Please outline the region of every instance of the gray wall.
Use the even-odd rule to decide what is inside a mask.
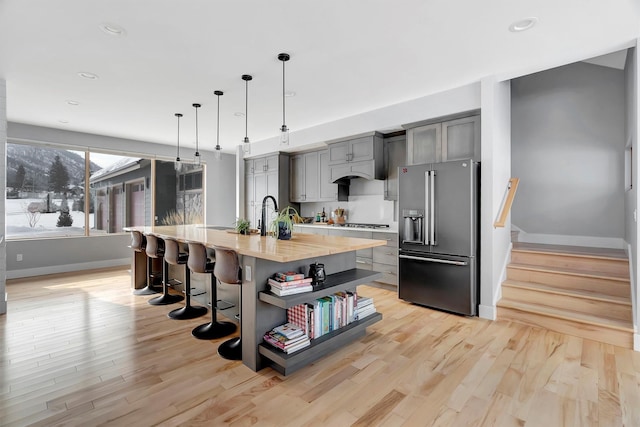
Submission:
[[[128,234],[121,235],[70,238],[60,239],[38,239],[7,242],[7,277],[11,278],[128,264],[131,258]],[[164,145],[84,133],[74,132],[15,123],[8,123],[8,139],[15,142],[30,141],[77,146],[80,151],[86,148],[99,149],[110,153],[170,160],[175,157],[175,147]],[[212,152],[200,150],[203,160],[207,165],[205,174],[206,202],[206,223],[211,224],[233,225],[235,218],[235,187],[233,183],[235,175],[235,155],[223,154],[222,161],[216,163]],[[17,262],[15,258],[19,253],[23,254],[23,262]],[[181,157],[186,158],[190,155],[188,149],[184,149]],[[1,218],[4,223],[4,203],[2,203]]]
[[[512,175],[520,178],[520,184],[512,212],[512,224],[529,233],[616,238],[624,238],[624,154],[625,88],[623,71],[585,63],[577,63],[512,80]]]

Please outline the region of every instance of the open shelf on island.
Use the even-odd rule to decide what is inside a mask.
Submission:
[[[327,275],[323,284],[319,286],[314,287],[313,291],[286,296],[278,296],[268,291],[263,291],[258,294],[260,300],[278,307],[285,309],[326,296],[336,291],[352,289],[359,285],[371,282],[382,277],[382,273],[368,270],[354,268],[337,273]]]
[[[352,342],[357,338],[365,335],[366,328],[382,319],[382,314],[377,312],[360,320],[353,322],[348,325],[312,340],[310,346],[296,352],[289,354],[283,352],[264,342],[259,345],[258,349],[259,353],[271,361],[271,367],[282,374],[287,375],[299,369]]]

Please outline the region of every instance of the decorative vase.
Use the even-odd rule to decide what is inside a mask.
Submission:
[[[278,239],[283,240],[290,240],[291,238],[291,231],[286,225],[284,222],[279,222],[278,225]]]

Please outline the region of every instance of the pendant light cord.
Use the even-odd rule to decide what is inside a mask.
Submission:
[[[282,91],[283,97],[283,130],[286,129],[285,112],[285,62],[287,61],[282,61],[283,65],[283,87]]]
[[[178,115],[176,114],[178,120],[177,129],[178,129],[177,136],[177,154],[176,158],[178,159],[181,157],[179,156],[180,150],[180,144],[179,146],[180,140],[180,119],[181,115]]]
[[[248,139],[248,80],[245,80],[246,89],[245,92],[245,141],[249,140]]]
[[[216,150],[220,150],[219,139],[219,111],[220,99],[220,95],[217,95],[217,135],[217,139]]]

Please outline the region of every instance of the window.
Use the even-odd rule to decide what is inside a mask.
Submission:
[[[7,178],[5,219],[7,239],[100,235],[123,232],[124,227],[153,225],[152,213],[155,209],[156,224],[203,223],[203,196],[202,180],[204,167],[186,164],[177,172],[173,162],[155,160],[155,175],[151,176],[153,159],[147,158],[78,151],[67,148],[7,142]],[[87,156],[90,170],[87,175],[85,165]],[[89,188],[88,201],[85,201],[85,188]],[[88,174],[90,182],[84,183]]]
[[[5,215],[7,239],[20,238],[76,236],[85,234],[84,184],[85,176],[85,153],[81,152],[56,148],[7,143],[7,177]]]

